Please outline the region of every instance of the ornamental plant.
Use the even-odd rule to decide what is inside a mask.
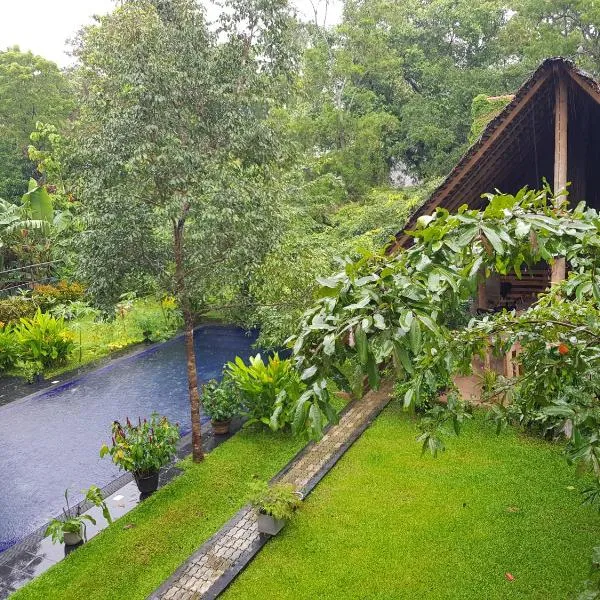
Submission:
[[[263,514],[269,515],[276,519],[290,519],[293,515],[296,509],[300,506],[302,497],[300,493],[296,492],[293,484],[277,483],[271,486],[266,482],[261,480],[252,482],[251,487],[251,503]]]
[[[240,411],[240,402],[239,395],[232,380],[226,376],[220,383],[213,379],[203,386],[202,391],[202,405],[206,414],[214,421],[219,422],[228,421]]]
[[[247,366],[240,357],[236,357],[235,361],[227,363],[225,375],[231,379],[240,393],[243,407],[248,419],[247,424],[260,423],[267,425],[273,430],[281,429],[292,422],[294,414],[294,406],[303,391],[304,387],[294,366],[290,359],[281,359],[276,352],[265,363],[260,354],[250,358]]]
[[[50,521],[45,533],[46,536],[51,536],[53,543],[62,543],[64,540],[64,534],[69,533],[80,534],[82,531],[85,538],[87,521],[95,525],[96,521],[91,515],[85,514],[81,514],[81,506],[77,506],[74,513],[69,503],[68,489],[64,492],[66,506],[63,510],[63,517],[59,519],[55,518]],[[93,485],[85,492],[85,501],[89,502],[94,506],[99,507],[108,524],[112,524],[112,518],[109,510],[100,490],[97,486]]]
[[[47,313],[42,313],[39,308],[33,318],[21,318],[19,324],[15,325],[13,329],[16,342],[19,347],[20,358],[26,362],[39,362],[45,367],[65,362],[74,349],[74,336],[68,329],[63,319],[54,317]]]
[[[14,366],[19,357],[19,348],[10,325],[4,323],[0,323],[0,372],[7,370]]]
[[[145,477],[154,473],[172,460],[176,453],[179,436],[179,424],[171,424],[165,416],[159,417],[158,413],[152,413],[150,419],[139,419],[137,425],[133,425],[128,417],[124,426],[116,420],[112,426],[112,442],[110,446],[104,444],[100,451],[100,458],[110,455],[114,464],[123,470],[131,472],[140,477]]]

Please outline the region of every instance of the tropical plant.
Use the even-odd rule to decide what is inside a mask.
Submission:
[[[224,377],[222,381],[218,383],[214,378],[202,387],[202,405],[205,412],[213,421],[220,422],[228,421],[240,412],[240,401],[239,394],[233,381],[228,377]]]
[[[170,423],[166,417],[159,417],[158,413],[153,413],[149,419],[139,419],[137,425],[133,425],[128,417],[124,426],[116,420],[112,426],[112,442],[110,446],[104,444],[100,451],[100,458],[110,455],[114,464],[123,470],[131,472],[140,477],[145,477],[155,472],[172,460],[176,453],[179,436],[179,427]]]
[[[0,321],[6,323],[18,321],[22,318],[30,318],[34,316],[38,307],[33,299],[22,296],[15,295],[0,299]]]
[[[74,340],[73,335],[67,328],[63,319],[54,317],[48,313],[44,313],[38,308],[36,313],[31,319],[23,318],[13,328],[15,339],[19,346],[20,357],[27,362],[38,362],[45,367],[62,363],[67,359],[74,349]]]
[[[84,538],[86,534],[86,528],[87,522],[96,525],[96,521],[90,514],[81,514],[81,505],[77,506],[74,513],[69,504],[68,489],[64,492],[66,506],[63,510],[63,516],[59,519],[55,518],[51,520],[46,530],[45,535],[49,535],[54,543],[63,543],[65,532],[79,535],[82,531]],[[103,516],[110,525],[113,522],[110,512],[99,488],[93,485],[85,493],[85,501],[101,509]]]
[[[267,425],[274,430],[282,429],[287,425],[291,424],[294,417],[294,407],[304,388],[291,360],[287,359],[280,359],[278,353],[274,353],[266,364],[260,354],[250,358],[247,366],[239,356],[232,362],[228,362],[225,371],[226,377],[230,378],[240,392],[243,409],[248,418],[247,424],[262,423]]]
[[[290,519],[293,515],[295,511],[301,504],[302,496],[297,492],[292,484],[278,483],[270,485],[266,482],[261,480],[251,482],[251,503],[263,514],[271,516],[275,519]]]
[[[5,371],[13,367],[18,359],[19,353],[19,346],[12,331],[12,327],[8,324],[0,322],[0,372]]]

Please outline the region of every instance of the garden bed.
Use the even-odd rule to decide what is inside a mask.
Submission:
[[[559,447],[509,431],[498,436],[479,418],[465,428],[464,435],[448,444],[448,451],[436,459],[420,455],[414,423],[395,406],[385,411],[308,498],[299,514],[283,532],[267,546],[223,595],[227,600],[272,598],[285,599],[389,598],[536,599],[562,599],[575,596],[588,576],[591,551],[600,533],[600,516],[590,508],[582,505],[579,491],[586,485],[566,463]]]

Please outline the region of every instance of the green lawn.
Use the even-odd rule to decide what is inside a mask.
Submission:
[[[225,600],[301,599],[406,599],[449,600],[536,599],[545,600],[574,598],[588,574],[591,548],[600,541],[600,518],[593,510],[580,504],[579,490],[585,485],[563,459],[560,448],[510,431],[497,436],[479,419],[468,425],[462,437],[449,443],[447,452],[436,459],[421,455],[415,440],[415,425],[394,406],[387,409],[312,493],[289,526],[260,553],[223,596]],[[507,572],[515,578],[509,582]]]
[[[175,571],[188,557],[244,504],[248,493],[248,485],[254,476],[269,479],[292,458],[303,444],[289,435],[243,430],[209,454],[203,464],[197,465],[188,462],[185,473],[145,501],[139,506],[43,575],[12,596],[10,600],[142,600]]]

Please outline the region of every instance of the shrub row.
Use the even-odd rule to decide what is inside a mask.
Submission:
[[[77,282],[71,283],[64,281],[60,281],[56,285],[44,284],[35,284],[30,296],[14,296],[0,299],[0,323],[10,323],[17,322],[22,318],[32,318],[39,307],[44,312],[53,306],[79,300],[83,297],[85,290],[83,286]]]

